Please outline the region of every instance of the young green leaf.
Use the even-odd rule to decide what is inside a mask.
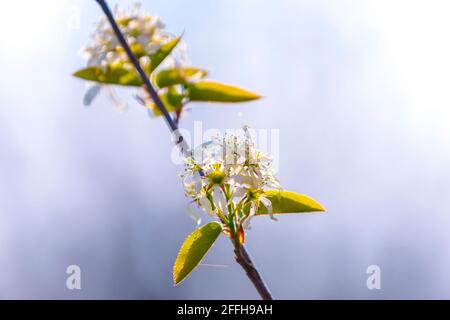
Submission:
[[[288,191],[272,190],[267,190],[263,195],[271,201],[273,210],[273,214],[294,213],[322,212],[326,209],[319,203],[313,199],[305,195],[300,194],[293,192]],[[258,210],[257,215],[263,215],[268,214],[268,212],[264,205],[260,205]]]
[[[161,46],[150,58],[150,73],[154,71],[163,61],[172,51],[177,45],[182,37],[178,37]]]
[[[198,101],[221,102],[227,102],[231,103],[236,102],[242,102],[254,100],[260,98],[260,96],[252,92],[248,91],[244,89],[233,86],[211,81],[199,81],[199,82],[188,85],[189,93],[189,97],[191,101]]]
[[[185,240],[177,256],[173,269],[173,278],[175,285],[179,284],[182,281],[192,272],[201,261],[221,233],[222,228],[220,223],[216,222],[210,222],[191,233]]]
[[[100,83],[139,87],[143,85],[142,80],[134,69],[130,70],[125,68],[120,64],[119,65],[109,66],[105,72],[101,67],[91,66],[87,67],[78,71],[73,74],[74,76],[82,79]],[[147,72],[149,74],[155,70],[160,64],[172,51],[180,41],[180,37],[177,38],[170,41],[160,47],[150,58],[150,63]],[[137,44],[131,46],[134,55],[139,58],[140,57],[146,55],[141,46]]]
[[[94,66],[89,67],[85,68],[78,71],[73,74],[74,76],[82,79],[100,83],[109,84],[121,85],[128,86],[141,86],[142,82],[140,78],[137,73],[133,70],[128,70],[120,66],[112,67],[105,71],[98,67]]]
[[[183,99],[183,95],[179,93],[177,89],[172,86],[168,88],[166,93],[160,95],[161,100],[169,113],[177,110],[181,108]],[[162,114],[160,110],[153,104],[152,103],[151,108],[155,116],[161,116]]]
[[[192,67],[179,68],[175,67],[177,68],[172,68],[163,70],[157,73],[155,77],[155,81],[158,87],[161,88],[174,85],[180,84],[184,85],[188,84],[191,79],[196,78],[202,78],[207,75],[207,71],[198,68]]]

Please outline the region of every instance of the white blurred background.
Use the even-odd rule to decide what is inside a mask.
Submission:
[[[258,102],[240,105],[194,105],[181,124],[190,130],[194,120],[202,120],[205,127],[227,129],[249,124],[256,129],[280,129],[280,179],[286,189],[308,194],[321,201],[329,211],[324,215],[282,216],[277,223],[265,218],[255,219],[246,244],[277,299],[325,299],[450,298],[450,260],[448,246],[450,239],[450,43],[448,39],[450,2],[445,0],[339,0],[219,0],[213,1],[143,0],[143,7],[161,17],[170,30],[178,35],[184,31],[191,63],[211,70],[211,78],[253,89],[266,97]],[[124,298],[223,299],[257,298],[257,293],[232,258],[232,248],[223,237],[208,255],[204,263],[228,265],[224,268],[201,266],[177,288],[171,284],[171,267],[180,244],[195,225],[186,213],[186,202],[177,173],[182,169],[170,162],[171,142],[161,119],[152,119],[125,94],[120,92],[131,108],[125,114],[116,111],[105,93],[87,109],[81,103],[86,84],[70,75],[84,65],[78,50],[85,45],[101,12],[94,0],[27,1],[4,3],[0,17],[0,298]],[[82,269],[82,290],[66,290],[66,266],[77,263]],[[366,267],[375,264],[381,266],[381,290],[366,289]],[[131,1],[109,1],[126,7]]]

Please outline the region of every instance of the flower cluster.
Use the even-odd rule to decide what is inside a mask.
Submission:
[[[116,9],[114,13],[114,17],[120,29],[131,49],[134,55],[138,60],[144,70],[148,70],[151,62],[151,56],[156,53],[160,47],[176,37],[164,30],[165,27],[162,21],[157,17],[142,10],[138,2],[131,10]],[[119,42],[108,20],[104,16],[98,23],[92,36],[92,40],[90,44],[81,50],[82,55],[86,61],[87,67],[97,67],[106,72],[111,68],[120,68],[127,71],[134,71],[134,67],[130,61],[125,51]],[[162,65],[164,67],[175,67],[185,64],[187,60],[185,50],[182,45],[179,45],[175,53],[165,59]],[[85,94],[84,102],[88,106],[99,92],[101,87],[98,83],[89,87]],[[117,96],[110,86],[108,86],[112,100],[119,109],[123,109],[124,105]],[[141,96],[147,97],[143,89],[138,96],[138,101],[142,102]]]
[[[131,11],[116,9],[114,15],[116,21],[133,52],[144,66],[150,62],[150,56],[156,52],[162,45],[173,37],[164,30],[164,25],[157,17],[141,11],[140,5],[136,4]],[[106,69],[107,67],[119,64],[128,70],[134,70],[125,52],[118,41],[111,26],[106,18],[102,18],[98,24],[92,36],[92,43],[82,50],[87,62],[87,66],[97,66]]]
[[[181,175],[186,196],[193,199],[194,203],[210,215],[218,218],[224,225],[224,229],[231,234],[235,234],[244,228],[248,228],[250,218],[256,214],[260,206],[264,206],[272,217],[272,205],[270,200],[264,196],[264,192],[269,189],[280,189],[278,181],[274,175],[272,168],[272,159],[256,149],[250,137],[248,128],[244,127],[244,135],[229,135],[222,139],[216,138],[195,149],[192,156],[186,159],[184,171]]]

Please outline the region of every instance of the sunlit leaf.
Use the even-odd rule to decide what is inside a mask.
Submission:
[[[175,109],[175,110],[181,107],[182,102],[183,98],[183,95],[179,93],[179,91],[174,87],[169,87],[167,93],[166,92],[167,99],[167,103]]]
[[[105,71],[99,67],[93,66],[88,67],[78,71],[73,74],[74,76],[82,79],[100,83],[121,85],[128,86],[141,86],[142,82],[140,78],[137,73],[133,70],[129,70],[119,66],[109,68]]]
[[[146,56],[148,55],[147,51],[144,48],[140,43],[137,42],[130,45],[130,48],[134,56],[139,59],[141,57]],[[121,50],[123,50],[122,48]]]
[[[116,21],[119,26],[123,27],[127,26],[132,19],[132,17],[124,17],[126,18],[117,19]]]
[[[177,45],[182,37],[178,37],[174,39],[161,46],[157,51],[157,52],[150,57],[150,73],[154,71],[164,60],[172,51]]]
[[[305,195],[300,194],[293,192],[287,191],[273,190],[269,190],[262,194],[271,201],[273,210],[273,214],[295,213],[322,212],[326,209],[319,203],[315,200]],[[265,206],[259,206],[258,210],[257,215],[269,214]]]
[[[220,234],[222,229],[221,224],[217,222],[210,222],[191,233],[185,240],[179,252],[173,267],[173,279],[175,284],[178,284],[186,278],[198,265],[214,243]]]
[[[137,72],[133,69],[124,68],[122,63],[113,66],[109,66],[106,70],[96,66],[90,66],[73,73],[74,76],[82,79],[100,83],[139,87],[143,85],[142,81]],[[150,57],[150,64],[148,65],[147,72],[149,74],[155,70],[160,64],[172,51],[180,41],[180,37],[177,38],[168,42],[160,47],[155,54]],[[147,54],[140,44],[136,43],[130,46],[134,55],[138,58]],[[126,24],[127,20],[122,23]]]
[[[188,85],[189,91],[189,99],[192,101],[198,101],[221,102],[242,102],[254,100],[260,98],[260,96],[254,93],[244,89],[233,86],[211,81],[199,81],[199,82]]]
[[[160,98],[169,113],[177,110],[182,107],[183,95],[181,95],[175,87],[169,87],[168,89],[167,87],[167,92],[163,94],[160,94]],[[153,101],[150,105],[151,109],[153,109],[154,116],[160,116],[162,115],[161,111],[157,108]]]
[[[172,68],[163,70],[157,73],[155,77],[155,81],[158,87],[161,88],[174,85],[180,84],[185,85],[189,83],[193,79],[199,79],[204,77],[208,74],[206,71],[198,68],[192,67],[186,67],[184,68]]]

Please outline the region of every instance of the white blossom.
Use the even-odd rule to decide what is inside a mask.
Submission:
[[[142,10],[140,4],[135,4],[131,10],[124,10],[116,7],[113,16],[133,53],[138,59],[142,67],[146,70],[151,61],[150,57],[164,44],[175,38],[175,36],[165,30],[165,25],[158,17]],[[97,24],[94,32],[91,37],[91,42],[80,52],[86,61],[87,67],[96,66],[107,72],[108,68],[119,66],[127,71],[135,69],[118,40],[108,20],[104,16]],[[177,47],[172,54],[163,61],[160,67],[175,67],[187,64],[187,61],[184,44],[179,43]],[[109,87],[111,90],[112,85],[99,84],[95,84],[95,89],[90,88],[86,91],[84,99],[85,105],[89,105],[98,94],[100,87]],[[114,92],[110,91],[112,102],[122,111],[125,105]],[[142,105],[149,105],[147,94],[142,90],[138,92],[139,98],[146,98]]]
[[[114,17],[123,35],[134,52],[138,54],[141,63],[149,63],[149,57],[153,54],[165,43],[174,37],[164,30],[164,25],[158,17],[142,11],[138,3],[129,11],[116,8],[114,13]],[[97,25],[92,37],[92,41],[88,46],[84,48],[82,53],[86,60],[88,66],[97,66],[103,68],[117,64],[121,64],[126,68],[131,69],[133,68],[125,52],[121,46],[108,20],[104,16]]]
[[[281,189],[272,169],[272,161],[269,156],[257,150],[248,133],[248,128],[244,127],[244,135],[229,135],[222,139],[216,138],[193,150],[192,156],[185,159],[185,166],[184,171],[181,175],[186,196],[193,199],[194,203],[210,215],[217,217],[221,220],[228,219],[233,214],[236,224],[247,227],[251,217],[255,214],[260,206],[264,206],[272,217],[272,205],[270,200],[264,196],[264,191],[271,189]]]

